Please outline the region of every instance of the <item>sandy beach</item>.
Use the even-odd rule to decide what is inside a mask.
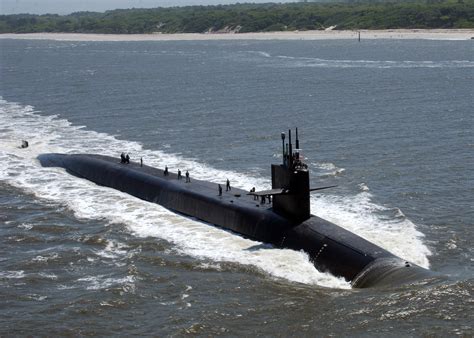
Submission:
[[[367,30],[353,31],[335,30],[313,31],[274,32],[256,33],[213,33],[209,34],[191,33],[165,34],[156,33],[154,34],[91,34],[69,33],[52,33],[0,34],[0,39],[20,39],[43,40],[74,41],[184,41],[188,40],[192,41],[199,40],[321,40],[344,39],[357,39],[360,33],[361,40],[366,39],[420,39],[443,40],[465,40],[474,39],[474,29],[396,29],[392,30]]]

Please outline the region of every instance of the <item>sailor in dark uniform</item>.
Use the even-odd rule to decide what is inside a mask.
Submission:
[[[254,187],[249,191],[255,193],[256,192],[256,188]],[[256,199],[257,201],[258,197],[257,195],[253,195],[255,201]]]
[[[229,179],[227,179],[226,184],[226,191],[230,191],[231,190],[230,183]]]
[[[189,173],[187,170],[185,174],[186,178],[186,183],[190,183],[191,182]]]

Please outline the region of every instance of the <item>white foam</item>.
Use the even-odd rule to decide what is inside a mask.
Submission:
[[[340,68],[375,68],[380,69],[403,68],[470,68],[474,67],[474,62],[469,60],[461,60],[433,61],[429,60],[425,61],[397,60],[364,60],[334,59],[326,59],[306,57],[299,57],[280,55],[273,60],[280,60],[273,63],[272,64],[278,67],[293,67],[297,68],[304,67]]]
[[[21,271],[0,271],[0,279],[20,279],[25,277],[25,274],[23,270],[19,270]]]
[[[111,259],[115,259],[123,257],[128,257],[130,253],[127,245],[115,241],[109,240],[106,245],[105,249],[96,252],[97,255],[101,257]]]
[[[58,279],[57,275],[51,273],[47,274],[49,273],[40,272],[42,273],[39,273],[39,277],[40,276],[46,279],[56,280]]]
[[[49,262],[50,260],[54,260],[58,258],[60,254],[54,253],[48,256],[43,256],[39,255],[33,258],[32,261],[37,262]]]
[[[131,232],[140,237],[154,236],[172,243],[178,252],[217,263],[230,262],[253,266],[269,275],[291,281],[337,288],[350,288],[349,284],[343,280],[316,270],[304,252],[279,249],[250,240],[221,229],[173,213],[155,204],[149,203],[113,189],[98,186],[88,181],[69,175],[61,168],[42,168],[36,158],[39,154],[52,152],[71,153],[98,153],[115,156],[122,151],[130,153],[133,158],[143,157],[146,164],[162,167],[165,162],[170,169],[190,170],[193,177],[222,183],[228,177],[235,186],[248,189],[254,185],[257,189],[270,187],[270,180],[230,171],[218,170],[198,162],[162,152],[142,149],[139,143],[119,140],[109,135],[83,129],[55,116],[42,116],[34,112],[34,108],[0,100],[0,160],[2,164],[0,179],[11,185],[27,191],[47,201],[67,206],[78,218],[107,220],[111,224],[118,223],[126,225]],[[410,220],[384,219],[376,214],[382,207],[370,202],[370,194],[353,196],[322,195],[312,199],[312,208],[315,213],[344,227],[415,263],[428,266],[429,249],[421,242],[422,236]],[[121,259],[127,250],[124,244],[109,242],[106,248],[98,253],[104,259]],[[31,147],[24,149],[18,148],[22,139],[28,140]],[[94,281],[91,287],[105,285]]]
[[[23,223],[19,225],[18,226],[18,227],[26,230],[29,230],[33,228],[33,225],[31,224]]]
[[[255,54],[266,58],[270,58],[272,56],[268,53],[263,51],[248,51],[247,53],[251,54]]]
[[[328,162],[313,162],[309,164],[318,168],[319,176],[336,176],[342,174],[345,170],[344,168],[340,168],[335,165],[335,164]]]
[[[21,279],[26,277],[29,276],[36,275],[34,274],[27,274],[22,270],[18,271],[0,271],[0,279]],[[56,280],[58,278],[55,274],[49,273],[41,272],[37,274],[39,276],[46,279]]]
[[[95,290],[104,289],[108,288],[112,286],[121,285],[124,291],[135,291],[135,276],[128,276],[121,278],[116,278],[108,277],[104,275],[98,275],[96,276],[89,276],[83,277],[78,279],[78,281],[86,284],[86,290]]]

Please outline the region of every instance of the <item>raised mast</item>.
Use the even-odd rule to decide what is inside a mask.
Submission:
[[[299,154],[299,141],[298,132],[296,129],[296,148],[294,154],[291,133],[291,129],[288,132],[288,142],[285,150],[285,134],[281,133],[283,152],[283,164],[278,165],[273,163],[272,168],[272,189],[282,189],[283,193],[274,196],[273,203],[273,211],[292,221],[299,222],[309,218],[310,216],[310,199],[309,176],[306,164],[302,163]]]
[[[289,138],[289,167],[291,168],[293,165],[293,154],[292,145],[291,132],[291,128],[288,132]]]

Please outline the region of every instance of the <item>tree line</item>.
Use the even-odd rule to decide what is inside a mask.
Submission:
[[[474,28],[474,0],[452,0],[440,2],[429,0],[425,2],[379,3],[358,2],[353,0],[347,3],[321,3],[307,2],[284,4],[245,4],[206,6],[194,6],[146,9],[113,10],[102,13],[92,12],[78,12],[67,15],[55,15],[51,14],[41,15],[22,14],[12,15],[0,15],[0,33],[64,32],[77,33],[104,33],[127,34],[150,33],[168,33],[243,32],[287,31],[300,30],[318,30],[333,26],[337,29],[386,29],[461,28]]]

